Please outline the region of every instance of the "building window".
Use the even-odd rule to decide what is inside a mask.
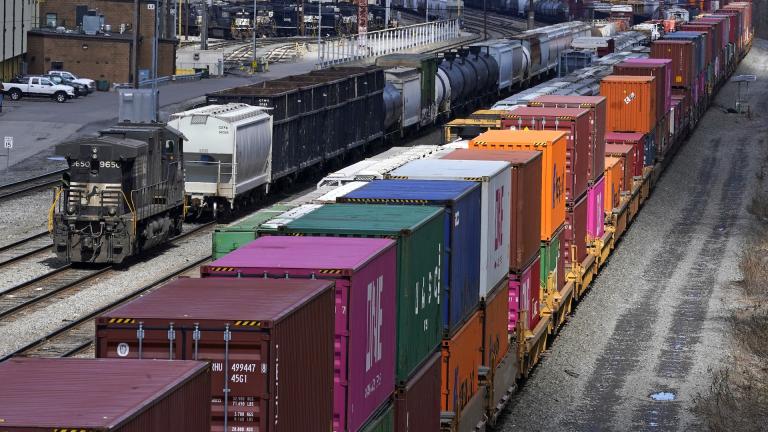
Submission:
[[[57,25],[57,14],[55,13],[47,13],[46,16],[46,26],[51,28],[55,28]]]
[[[63,64],[63,62],[58,61],[54,61],[52,62],[51,63],[51,69],[54,70],[62,70],[64,69]]]

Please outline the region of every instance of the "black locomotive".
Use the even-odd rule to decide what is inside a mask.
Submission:
[[[52,232],[56,254],[60,258],[72,263],[120,263],[126,258],[163,243],[173,236],[181,232],[184,212],[183,136],[177,131],[163,124],[145,124],[123,123],[100,132],[97,137],[81,138],[56,145],[56,153],[66,158],[69,168],[51,211]]]

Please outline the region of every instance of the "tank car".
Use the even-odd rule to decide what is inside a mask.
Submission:
[[[181,232],[184,215],[183,136],[177,131],[162,124],[134,124],[122,123],[102,131],[95,137],[84,137],[56,145],[56,153],[66,159],[69,169],[65,174],[62,188],[58,190],[49,217],[55,252],[59,258],[72,263],[120,263],[129,257],[161,244]]]

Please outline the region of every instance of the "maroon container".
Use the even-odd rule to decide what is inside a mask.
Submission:
[[[657,122],[663,114],[670,109],[671,103],[671,72],[667,74],[667,67],[672,63],[662,64],[649,64],[629,62],[623,62],[613,66],[613,74],[618,75],[643,76],[653,76],[656,78],[653,83],[655,90]]]
[[[525,107],[517,107],[504,116],[502,120],[502,128],[530,129],[535,130],[555,130],[567,132],[566,171],[566,203],[572,203],[586,193],[590,179],[594,177],[591,172],[592,166],[592,128],[589,110],[581,108]]]
[[[656,40],[651,45],[651,58],[666,58],[672,60],[672,86],[677,87],[692,88],[695,84],[696,71],[694,47],[693,42],[685,40]]]
[[[131,432],[209,432],[210,428],[211,372],[207,363],[190,361],[125,361],[101,359],[68,359],[12,358],[0,364],[0,430],[4,432],[98,431]]]
[[[629,144],[606,144],[606,156],[622,158],[624,173],[621,183],[621,190],[624,191],[631,192],[633,187],[633,179],[636,174],[637,166],[635,159],[637,153],[636,146]]]
[[[564,247],[562,253],[565,265],[569,267],[575,261],[580,264],[587,258],[587,236],[588,214],[588,204],[587,195],[584,195],[578,202],[567,208],[565,228],[562,238]],[[573,254],[575,247],[575,256]]]
[[[626,144],[631,145],[634,149],[633,158],[633,164],[634,168],[632,171],[633,176],[642,176],[645,156],[644,148],[646,140],[646,135],[639,133],[625,133],[611,132],[606,134],[606,153],[610,144]]]
[[[511,179],[510,254],[510,272],[521,271],[524,267],[538,252],[540,244],[541,210],[541,199],[542,153],[537,151],[497,151],[493,150],[483,151],[464,149],[458,149],[442,157],[442,159],[459,160],[492,160],[509,162],[512,166]]]
[[[139,358],[137,331],[140,324],[145,334],[141,343],[142,359],[197,359],[212,362],[212,379],[208,391],[211,395],[212,430],[223,431],[225,388],[229,391],[227,403],[228,420],[227,431],[246,430],[274,431],[311,430],[318,428],[330,430],[332,421],[333,355],[333,323],[334,291],[332,282],[319,280],[207,278],[181,278],[97,318],[97,356],[104,358]],[[231,340],[225,345],[225,336],[228,328]],[[123,361],[128,366],[137,362]],[[196,341],[196,328],[200,333]]]
[[[590,183],[592,183],[601,177],[604,171],[604,139],[606,127],[606,98],[602,96],[573,96],[545,95],[538,97],[528,104],[533,107],[583,108],[589,110],[590,120],[592,127],[593,146],[591,152],[592,156],[592,160],[590,172]]]
[[[432,356],[412,378],[403,386],[397,388],[394,395],[395,413],[395,432],[428,432],[432,431],[436,432],[440,430],[441,364],[442,354],[438,352]]]
[[[705,33],[704,43],[705,45],[705,66],[712,64],[716,55],[715,45],[716,41],[715,36],[715,25],[708,23],[692,23],[681,25],[679,31],[689,31]]]

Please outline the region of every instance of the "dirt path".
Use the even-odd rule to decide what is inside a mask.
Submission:
[[[739,115],[726,113],[723,108],[733,106],[736,86],[732,83],[724,87],[694,134],[665,173],[652,196],[573,317],[560,334],[547,358],[541,363],[515,400],[506,420],[505,430],[568,430],[579,431],[628,430],[667,431],[699,429],[697,420],[690,412],[693,397],[710,385],[707,370],[723,359],[724,335],[723,318],[729,306],[729,283],[740,278],[736,263],[748,227],[746,206],[762,156],[768,144],[768,42],[759,40],[736,74],[756,74],[759,80],[750,86],[749,98],[754,114],[751,120]],[[655,397],[672,400],[655,401],[651,395],[663,392]]]

